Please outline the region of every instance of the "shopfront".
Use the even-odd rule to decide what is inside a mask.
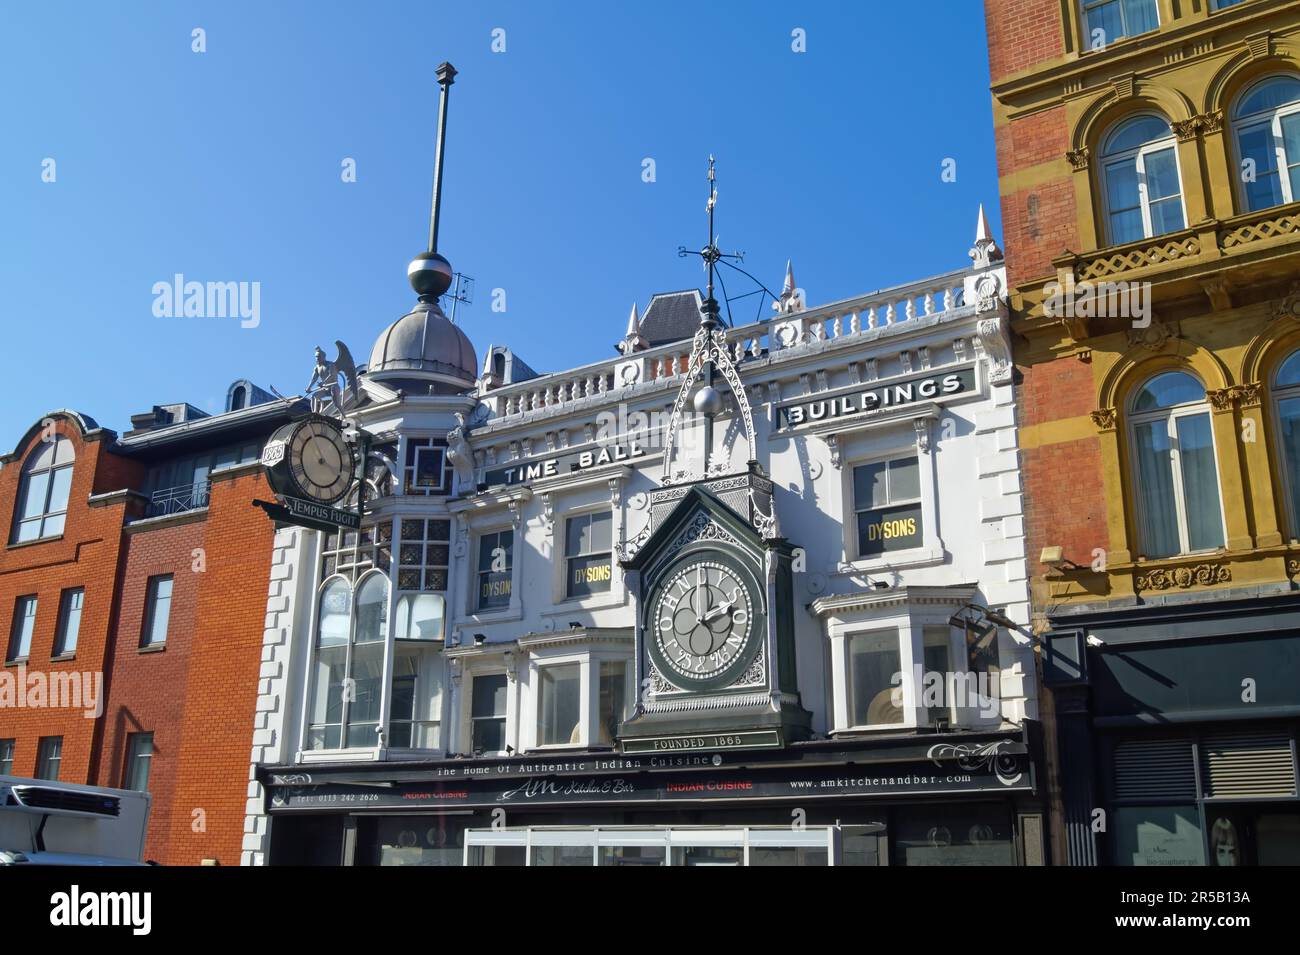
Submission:
[[[1300,801],[1297,797],[1297,739],[1300,726],[1300,597],[1291,593],[1251,599],[1173,603],[1112,613],[1060,615],[1045,640],[1044,682],[1055,691],[1065,814],[1072,864],[1187,866],[1300,865]]]
[[[794,745],[783,751],[633,757],[585,755],[568,760],[520,758],[489,761],[447,761],[416,766],[273,768],[264,774],[272,818],[270,864],[455,865],[1010,865],[1038,861],[1042,815],[1036,804],[1030,740],[1005,733],[960,738],[904,739],[861,746],[831,741]]]

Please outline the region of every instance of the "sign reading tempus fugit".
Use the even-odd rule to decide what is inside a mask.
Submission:
[[[272,435],[265,446],[261,458],[268,480],[281,503],[254,501],[276,521],[327,531],[341,527],[355,529],[360,527],[360,514],[333,506],[349,494],[357,478],[357,454],[353,444],[348,441],[339,422],[323,415],[313,414],[283,426]]]

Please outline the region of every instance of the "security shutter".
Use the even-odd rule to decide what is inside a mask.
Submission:
[[[1293,796],[1296,792],[1296,776],[1289,737],[1281,734],[1249,733],[1220,733],[1204,737],[1200,745],[1201,767],[1207,797],[1226,797]]]
[[[1122,800],[1162,800],[1187,801],[1196,799],[1195,770],[1192,742],[1188,739],[1146,739],[1117,742],[1114,753],[1115,798]]]

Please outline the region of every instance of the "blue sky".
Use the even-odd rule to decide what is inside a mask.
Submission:
[[[460,70],[451,98],[440,251],[476,281],[475,302],[457,316],[481,356],[489,344],[508,344],[538,371],[563,368],[610,356],[634,300],[643,310],[653,292],[703,285],[698,259],[677,257],[677,246],[704,244],[707,155],[718,157],[720,245],[746,251],[745,268],[777,290],[788,257],[812,305],[847,297],[964,265],[981,200],[1001,235],[982,5],[974,0],[719,3],[433,2],[7,3],[0,7],[0,299],[8,380],[0,408],[0,446],[7,451],[44,411],[72,406],[122,433],[131,413],[176,400],[219,411],[229,382],[242,377],[295,394],[308,382],[313,347],[342,339],[363,362],[377,334],[414,304],[405,265],[426,244],[437,113],[435,66],[448,59]],[[237,318],[155,317],[153,285],[178,273],[188,280],[260,283],[260,324],[246,329]],[[194,28],[206,31],[206,53],[192,51]],[[356,182],[342,182],[343,161],[356,160]],[[496,287],[505,291],[505,312],[489,308]],[[655,162],[655,182],[642,181],[645,158]],[[504,30],[505,52],[491,50],[495,29]],[[804,30],[806,53],[793,51],[795,29]],[[955,160],[956,182],[942,177],[946,159]]]

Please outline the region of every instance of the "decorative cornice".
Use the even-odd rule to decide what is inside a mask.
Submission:
[[[1170,569],[1160,569],[1138,574],[1135,579],[1135,585],[1138,592],[1153,590],[1187,589],[1193,586],[1206,586],[1232,581],[1231,569],[1221,564],[1203,563],[1198,565],[1183,566]]]

